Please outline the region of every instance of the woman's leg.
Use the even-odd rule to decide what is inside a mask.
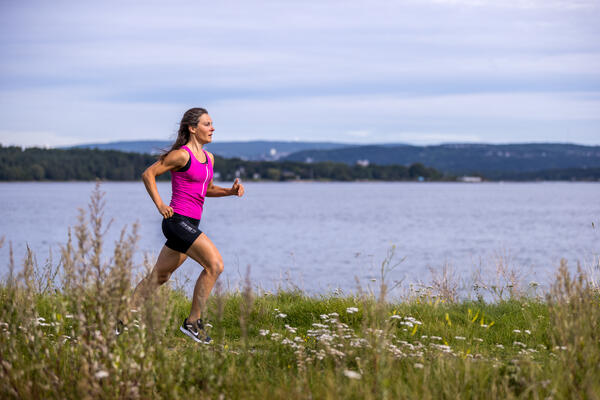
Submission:
[[[163,246],[156,263],[151,273],[139,282],[132,296],[129,309],[138,309],[141,303],[147,299],[158,287],[168,281],[172,273],[186,260],[187,256],[182,253]]]
[[[205,308],[208,297],[217,279],[222,272],[224,268],[222,257],[217,249],[210,239],[203,232],[194,242],[188,250],[186,254],[200,264],[204,269],[201,273],[195,285],[192,302],[191,311],[188,320],[195,321],[200,318]]]

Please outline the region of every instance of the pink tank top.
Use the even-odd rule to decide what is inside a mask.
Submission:
[[[187,146],[180,147],[186,150],[190,156],[188,163],[190,166],[182,171],[171,171],[172,180],[172,195],[170,205],[175,213],[200,220],[202,215],[204,200],[207,192],[207,188],[213,177],[213,168],[211,160],[206,151],[203,150],[207,161],[204,163],[199,162]]]

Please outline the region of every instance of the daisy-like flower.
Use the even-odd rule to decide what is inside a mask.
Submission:
[[[349,314],[357,313],[360,310],[356,307],[350,307],[346,309],[346,312]]]
[[[344,370],[344,375],[349,378],[352,379],[357,379],[355,380],[361,379],[361,374],[355,371],[349,370]]]

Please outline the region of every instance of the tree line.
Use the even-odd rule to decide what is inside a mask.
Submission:
[[[123,152],[111,150],[83,149],[53,149],[31,148],[24,149],[20,147],[0,145],[0,181],[65,181],[74,180],[87,181],[96,179],[121,181],[138,180],[145,169],[158,159],[154,155]],[[363,166],[357,165],[351,166],[341,163],[330,162],[306,163],[289,161],[281,162],[259,161],[247,161],[235,158],[227,159],[215,155],[215,178],[230,181],[236,178],[277,181],[296,180],[323,180],[344,181],[367,180],[401,181],[416,180],[438,180],[453,179],[436,170],[417,163],[408,166],[398,165],[369,165]],[[158,179],[169,180],[171,174],[164,174]]]

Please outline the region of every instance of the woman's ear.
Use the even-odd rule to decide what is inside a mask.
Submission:
[[[195,134],[197,129],[197,126],[195,126],[191,124],[190,125],[189,123],[188,128],[190,134]]]

